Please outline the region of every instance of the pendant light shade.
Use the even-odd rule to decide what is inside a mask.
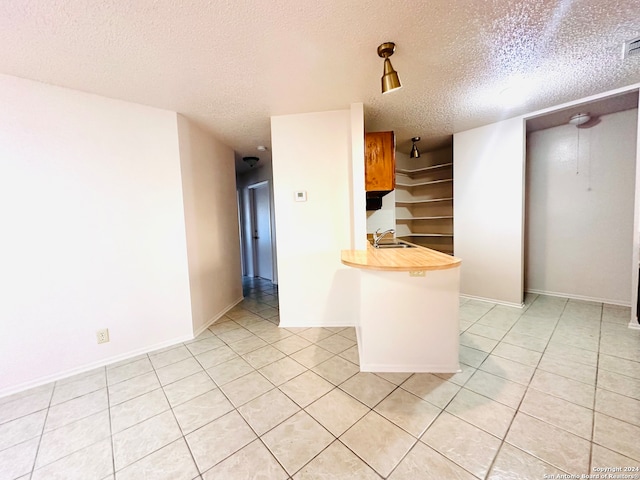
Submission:
[[[392,42],[388,42],[380,45],[377,50],[380,57],[385,59],[384,62],[384,69],[381,81],[382,93],[385,94],[398,89],[402,86],[397,72],[394,70],[389,58],[395,52],[395,44]]]
[[[413,137],[412,140],[413,143],[412,148],[410,154],[410,158],[418,158],[420,157],[420,153],[417,147],[416,142],[420,141],[420,137]]]
[[[384,73],[382,77],[382,94],[388,93],[394,90],[401,88],[401,84],[397,72],[393,68],[389,59],[387,57],[384,62]]]

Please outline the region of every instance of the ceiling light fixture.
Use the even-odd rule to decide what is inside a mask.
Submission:
[[[389,57],[395,52],[395,43],[391,42],[387,42],[380,45],[377,50],[379,56],[384,59],[384,72],[381,80],[382,84],[382,93],[384,94],[401,88],[401,84],[397,73],[393,68],[389,59]]]
[[[259,159],[258,157],[243,157],[243,161],[248,164],[251,168],[253,167],[258,163]]]
[[[420,141],[420,137],[418,136],[411,139],[413,143],[412,148],[410,154],[410,158],[418,158],[420,157],[420,153],[417,147],[416,142]]]
[[[572,116],[569,121],[569,124],[577,126],[580,126],[590,121],[591,120],[591,116],[587,113],[579,113]]]

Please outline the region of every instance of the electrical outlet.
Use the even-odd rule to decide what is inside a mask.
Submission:
[[[425,277],[426,275],[426,271],[424,270],[420,270],[422,271],[410,271],[409,273],[410,277]]]
[[[103,330],[99,330],[96,332],[97,342],[98,344],[105,343],[109,342],[109,333],[108,329],[101,329]]]

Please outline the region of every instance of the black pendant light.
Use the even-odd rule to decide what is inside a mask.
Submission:
[[[243,157],[243,161],[252,168],[253,167],[258,163],[259,159],[258,157],[251,156],[249,157]]]

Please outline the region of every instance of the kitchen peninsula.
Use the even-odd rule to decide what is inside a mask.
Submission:
[[[446,254],[415,245],[408,248],[375,248],[368,243],[366,250],[343,250],[341,256],[342,264],[359,269],[360,291],[360,306],[356,329],[361,372],[459,372],[459,325],[458,320],[460,273],[461,260]]]

